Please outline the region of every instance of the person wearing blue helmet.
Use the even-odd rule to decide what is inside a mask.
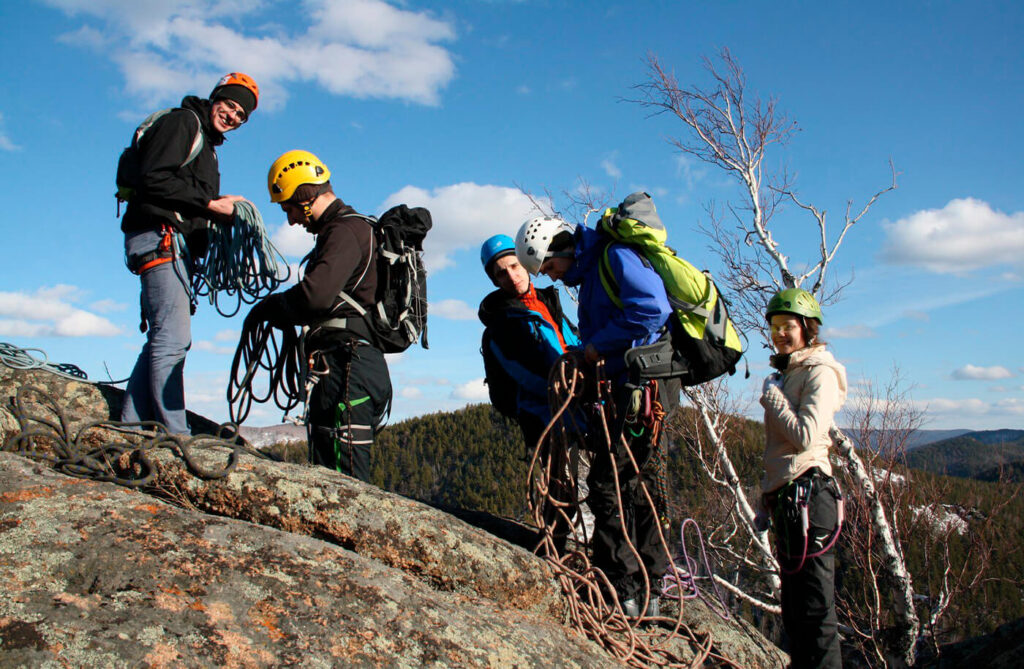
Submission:
[[[534,286],[527,271],[517,260],[514,240],[507,235],[495,235],[486,240],[481,248],[481,264],[496,289],[485,297],[479,308],[479,318],[485,327],[481,349],[490,399],[496,410],[519,423],[527,449],[533,450],[551,417],[548,401],[548,374],[553,364],[563,353],[579,344],[577,328],[563,313],[557,290],[554,286],[539,288]],[[556,531],[556,541],[559,547],[563,546],[568,527]],[[548,509],[544,517],[552,516],[555,509]]]

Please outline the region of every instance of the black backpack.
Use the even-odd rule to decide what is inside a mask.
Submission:
[[[150,114],[137,128],[133,134],[131,142],[122,152],[118,161],[116,176],[117,191],[115,195],[119,203],[129,201],[138,187],[141,176],[141,169],[139,151],[139,145],[143,137],[155,122],[167,114],[180,108],[166,108]],[[188,155],[180,167],[184,167],[194,160],[202,150],[204,141],[201,122],[194,111],[189,110],[196,119],[197,123],[197,129]]]
[[[485,382],[488,387],[489,398],[493,407],[501,414],[507,417],[515,419],[518,414],[518,384],[508,373],[492,351],[492,336],[488,327],[482,335],[481,353],[483,357],[485,372]]]
[[[404,351],[419,339],[424,349],[428,348],[427,335],[427,303],[426,284],[427,274],[422,262],[422,245],[426,235],[433,225],[429,210],[420,207],[410,208],[403,204],[389,209],[378,218],[360,215],[373,227],[376,249],[377,288],[374,308],[364,309],[344,292],[339,295],[343,302],[355,308],[362,317],[375,345],[384,353],[396,353]]]

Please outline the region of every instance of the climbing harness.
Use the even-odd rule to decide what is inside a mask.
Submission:
[[[799,524],[800,534],[797,545],[801,547],[799,553],[785,552],[776,544],[778,561],[783,574],[792,575],[801,571],[807,560],[821,556],[831,550],[840,536],[844,518],[844,502],[842,493],[834,478],[826,476],[815,467],[789,483],[776,493],[766,496],[766,502],[773,511],[773,518],[777,535],[782,535],[787,548],[791,547],[792,538],[788,532],[794,525]],[[811,530],[809,508],[816,489],[833,495],[836,501],[837,522],[828,539],[821,542],[822,547],[810,552]],[[796,566],[791,569],[785,566],[784,561],[796,562]]]

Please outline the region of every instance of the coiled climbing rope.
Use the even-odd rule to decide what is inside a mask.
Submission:
[[[245,199],[235,203],[233,225],[215,225],[211,227],[209,248],[206,257],[198,261],[192,280],[192,289],[195,296],[206,296],[221,315],[227,317],[235,315],[243,304],[252,304],[271,293],[290,278],[290,269],[283,256],[270,241],[260,213],[252,203]],[[234,299],[233,309],[222,309],[223,296]]]
[[[279,330],[266,323],[261,322],[244,326],[232,363],[227,391],[230,420],[238,424],[244,423],[250,411],[252,403],[265,403],[273,399],[278,407],[287,413],[304,399],[304,371],[300,337],[292,325]],[[254,390],[254,386],[263,386],[265,391]],[[266,380],[261,379],[261,372],[266,372]]]
[[[680,544],[682,564],[678,564],[663,577],[662,584],[663,597],[682,600],[700,597],[705,603],[723,619],[729,619],[730,615],[724,598],[717,584],[707,555],[705,543],[698,524],[693,518],[686,518],[680,526]],[[686,532],[690,526],[696,534],[698,547],[703,564],[705,577],[698,577],[700,564],[695,559],[691,558],[687,549]],[[697,578],[705,578],[711,581],[717,600],[713,601],[705,595],[698,585]]]
[[[60,401],[39,387],[23,386],[17,391],[13,404],[13,411],[20,430],[5,441],[3,449],[49,464],[62,473],[72,476],[137,488],[154,484],[158,471],[147,453],[159,448],[168,449],[184,461],[189,473],[206,480],[225,478],[235,468],[242,451],[261,457],[267,457],[245,444],[238,434],[237,425],[223,424],[216,435],[200,435],[189,437],[167,433],[167,428],[159,422],[141,422],[93,421],[84,423],[73,433],[69,418]],[[192,450],[211,446],[227,447],[231,450],[222,468],[206,469],[192,456]],[[122,440],[107,441],[109,429],[133,435]]]
[[[69,363],[50,363],[46,352],[38,348],[22,348],[9,343],[0,342],[0,363],[10,368],[24,371],[39,369],[47,371],[67,379],[90,383],[98,383],[89,380],[86,373],[76,365]],[[106,381],[102,383],[115,384],[125,383],[128,379]],[[39,353],[38,357],[32,353]]]
[[[575,498],[578,487],[574,468],[564,465],[572,460],[569,450],[581,439],[582,430],[576,419],[586,407],[593,417],[587,425],[592,434],[588,440],[594,448],[593,432],[603,436],[603,446],[609,450],[616,489],[621,490],[616,453],[625,453],[643,499],[655,511],[654,500],[640,476],[642,462],[638,464],[622,434],[612,436],[610,426],[615,423],[611,385],[603,381],[603,364],[599,363],[593,371],[586,369],[575,354],[566,354],[555,363],[549,378],[552,419],[535,445],[528,477],[531,486],[530,509],[535,524],[542,529],[543,537],[537,550],[552,566],[569,604],[570,624],[630,666],[703,666],[707,664],[737,666],[735,662],[713,650],[713,639],[710,633],[697,634],[682,621],[682,601],[675,619],[656,617],[627,618],[613,586],[605,574],[591,563],[588,548],[589,541],[578,510],[584,499],[566,499],[565,490],[573,491],[571,496]],[[625,531],[623,540],[640,566],[647,593],[651,584],[638,551]],[[571,528],[572,550],[560,550],[555,538],[559,526]],[[664,535],[658,526],[659,540],[667,558],[670,573],[678,582],[682,578],[670,556]],[[686,639],[693,653],[692,661],[684,661],[673,641],[677,639]],[[619,517],[626,516],[620,491],[617,500]],[[556,509],[555,518],[548,512],[545,520],[545,507]],[[621,448],[613,448],[613,444],[621,439]]]

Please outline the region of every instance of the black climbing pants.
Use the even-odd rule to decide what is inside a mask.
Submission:
[[[374,437],[390,407],[392,396],[392,387],[386,362],[382,353],[371,345],[357,340],[344,343],[322,353],[330,372],[316,384],[311,395],[309,409],[310,461],[365,481],[369,481],[371,452]]]
[[[798,510],[792,499],[796,484],[809,485],[808,514],[810,527],[807,539],[807,554],[817,553],[833,539],[837,524],[837,489],[831,479],[813,468],[775,494],[766,496],[766,502],[772,513],[776,550],[783,570],[781,574],[781,599],[782,615],[793,669],[838,668],[842,666],[834,595],[835,585],[835,545],[819,556],[805,558],[800,566],[804,553],[804,542],[802,524]],[[797,573],[787,574],[785,570],[793,570],[798,568]]]
[[[623,418],[631,390],[624,384],[618,384],[613,391],[617,419],[609,425],[615,456],[615,467],[601,425],[591,425],[588,434],[589,447],[594,453],[587,481],[589,488],[588,504],[595,518],[595,527],[592,542],[594,565],[602,570],[616,590],[620,598],[642,597],[645,583],[643,570],[646,570],[649,589],[655,595],[660,594],[660,580],[668,567],[668,557],[658,535],[658,513],[648,502],[640,487],[641,480],[651,496],[655,496],[657,473],[651,465],[653,446],[664,448],[668,440],[663,431],[659,445],[652,445],[650,429],[625,428],[628,446],[640,470],[638,474],[619,437],[623,432]],[[667,415],[678,405],[679,384],[671,382],[660,382],[659,387],[660,400]],[[633,544],[640,558],[630,548],[629,543]],[[621,495],[621,514],[618,500]],[[617,471],[618,487],[615,477]]]

